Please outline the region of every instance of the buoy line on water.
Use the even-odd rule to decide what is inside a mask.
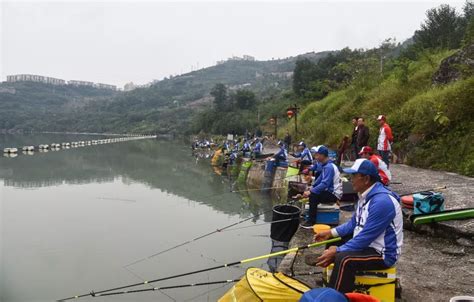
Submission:
[[[26,145],[20,148],[13,147],[3,148],[3,156],[9,158],[14,158],[21,154],[18,150],[21,150],[23,155],[34,155],[36,150],[40,153],[45,153],[50,151],[54,152],[56,151],[67,150],[75,148],[97,145],[115,143],[146,139],[153,139],[157,137],[156,135],[143,135],[139,136],[128,136],[116,138],[111,138],[96,140],[79,141],[45,144],[40,144],[37,146],[30,145]]]

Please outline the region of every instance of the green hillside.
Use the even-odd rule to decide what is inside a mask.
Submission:
[[[0,84],[0,129],[11,130],[40,130],[61,131],[69,129],[70,123],[70,116],[76,112],[82,111],[84,107],[88,106],[95,102],[103,102],[114,97],[118,92],[105,89],[99,89],[92,87],[77,87],[69,85],[60,86],[33,82],[14,82],[12,83],[4,82]]]
[[[128,92],[115,92],[84,87],[58,86],[29,82],[0,84],[0,129],[48,131],[58,131],[125,132],[182,133],[190,130],[192,118],[202,109],[210,107],[212,103],[209,92],[216,83],[224,83],[231,89],[236,90],[243,87],[256,93],[260,99],[270,98],[290,88],[292,83],[288,73],[292,73],[298,58],[303,57],[308,58],[315,62],[331,52],[311,53],[279,60],[263,61],[232,61],[160,81],[147,88],[141,88]]]

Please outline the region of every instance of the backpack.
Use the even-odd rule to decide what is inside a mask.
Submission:
[[[426,192],[421,192],[413,195],[413,202],[414,214],[425,214],[444,211],[444,198],[441,193],[428,191]]]

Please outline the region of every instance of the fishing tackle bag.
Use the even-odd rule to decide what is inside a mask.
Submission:
[[[425,214],[444,211],[444,203],[445,201],[443,195],[440,193],[429,191],[421,192],[413,195],[413,204],[414,214]]]

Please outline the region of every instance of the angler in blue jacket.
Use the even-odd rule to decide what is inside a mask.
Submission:
[[[263,151],[263,145],[259,139],[257,139],[256,142],[255,146],[253,150],[254,157],[257,158],[258,158],[262,155]]]
[[[301,169],[301,172],[303,167],[311,165],[313,161],[313,158],[311,153],[309,149],[303,141],[301,141],[298,145],[298,152],[292,155],[295,157],[301,159],[300,166],[300,171]]]
[[[321,174],[317,177],[310,190],[304,192],[303,197],[309,197],[309,207],[308,220],[302,223],[300,227],[311,229],[316,222],[317,208],[320,203],[334,203],[342,197],[342,183],[338,167],[328,158],[329,149],[323,145],[322,145],[317,148],[315,155],[316,159],[321,165]]]
[[[288,154],[285,145],[282,141],[279,141],[278,144],[280,148],[280,150],[272,156],[273,160],[274,158],[275,166],[287,166],[288,164],[288,160],[287,162]]]
[[[241,150],[243,153],[243,157],[250,157],[251,148],[250,147],[250,143],[249,145],[248,141],[245,141]]]
[[[331,246],[319,257],[317,265],[325,267],[334,262],[335,265],[330,279],[329,286],[343,293],[350,292],[354,289],[355,276],[357,271],[386,269],[393,266],[399,258],[403,241],[403,219],[398,196],[380,183],[380,179],[377,169],[373,163],[365,159],[357,159],[352,167],[343,171],[352,175],[352,183],[354,190],[358,192],[360,198],[351,220],[331,230],[320,232],[314,236],[315,241],[326,240],[335,237],[352,237],[348,241],[339,247]]]

